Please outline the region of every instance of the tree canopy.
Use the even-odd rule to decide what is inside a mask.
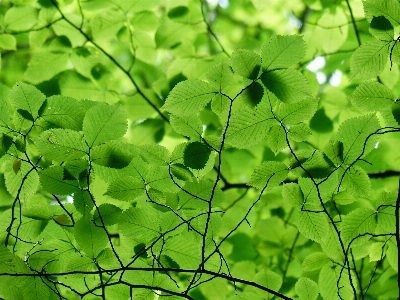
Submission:
[[[400,194],[400,79],[400,0],[120,0],[2,0],[0,8],[0,299],[140,299],[227,299],[298,299],[302,300],[395,299],[399,298]]]

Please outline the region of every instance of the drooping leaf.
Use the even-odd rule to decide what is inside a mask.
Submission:
[[[242,49],[237,49],[232,55],[231,62],[233,71],[238,75],[242,76],[246,78],[254,80],[257,79],[261,70],[261,57],[255,53],[251,51]]]
[[[125,113],[122,106],[117,105],[111,106],[105,103],[99,103],[88,110],[83,121],[83,130],[85,139],[90,147],[96,146],[109,141],[118,139],[124,135],[127,129],[127,122]]]
[[[265,87],[270,91],[276,95],[282,102],[289,103],[293,103],[301,100],[306,97],[311,95],[311,91],[306,79],[303,74],[296,70],[290,69],[284,69],[272,71],[265,73],[261,76],[261,80]]]
[[[213,97],[215,93],[214,89],[207,83],[203,81],[199,80],[187,80],[178,83],[171,92],[162,108],[173,114],[180,115],[184,116],[197,114]]]
[[[388,107],[392,104],[394,100],[394,96],[391,90],[384,85],[380,83],[373,81],[368,81],[370,82],[365,82],[358,86],[355,90],[349,97],[352,104],[357,108],[364,111],[374,111],[381,110]]]
[[[352,79],[370,79],[379,75],[383,70],[386,64],[388,57],[389,43],[382,41],[374,41],[372,42],[368,42],[360,46],[353,54],[350,62]]]
[[[270,70],[284,68],[288,68],[297,63],[304,57],[306,46],[303,40],[300,36],[295,35],[287,36],[274,35],[261,47],[262,66],[264,70]]]

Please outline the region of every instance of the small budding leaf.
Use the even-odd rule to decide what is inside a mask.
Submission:
[[[206,145],[200,142],[192,142],[194,143],[189,143],[184,151],[184,163],[187,167],[198,170],[204,168],[209,158],[211,153],[211,149]]]
[[[21,167],[21,159],[17,158],[13,163],[13,169],[16,175],[18,173]]]

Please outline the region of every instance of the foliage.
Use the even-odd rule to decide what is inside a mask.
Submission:
[[[160,299],[162,295],[172,299],[397,299],[399,295],[399,213],[400,137],[399,76],[400,50],[400,2],[396,0],[324,0],[272,1],[250,0],[220,1],[220,5],[200,0],[37,0],[10,0],[0,2],[0,27],[1,72],[0,79],[0,196],[0,299]],[[326,64],[312,70],[313,62],[322,60]]]

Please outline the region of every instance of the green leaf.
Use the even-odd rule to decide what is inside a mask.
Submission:
[[[134,156],[126,147],[126,145],[121,143],[107,143],[94,147],[91,152],[90,160],[95,163],[102,166],[119,169],[123,168],[129,165]]]
[[[145,189],[144,188],[144,183],[142,179],[136,177],[129,176],[123,177],[116,180],[111,183],[107,190],[105,194],[113,198],[125,201],[129,201],[133,200],[144,193]]]
[[[393,241],[392,243],[390,240],[388,249],[386,253],[389,264],[397,273],[398,270],[398,250],[397,246]]]
[[[63,166],[54,166],[43,170],[39,173],[40,179],[40,183],[43,189],[48,192],[54,194],[64,195],[68,195],[73,193],[77,190],[78,186],[77,180],[64,180],[64,170]]]
[[[318,282],[319,290],[323,299],[326,300],[335,300],[348,299],[350,300],[354,298],[354,296],[349,280],[348,274],[345,269],[341,273],[341,267],[337,265],[327,264],[320,272]]]
[[[170,166],[171,172],[176,178],[186,181],[190,181],[194,180],[194,177],[190,170],[182,164],[174,164]]]
[[[78,159],[84,156],[89,151],[83,139],[82,133],[80,132],[67,129],[51,129],[44,132],[37,138],[33,141],[41,154],[42,155],[51,160],[62,161],[69,161]]]
[[[295,288],[295,290],[297,294],[301,300],[316,300],[319,294],[319,291],[317,283],[310,279],[305,277],[301,277],[296,283]]]
[[[364,144],[365,140],[369,135],[375,131],[380,128],[379,122],[377,118],[374,114],[369,114],[371,115],[367,115],[355,118],[348,119],[341,124],[338,130],[336,138],[343,143],[343,152],[344,162],[349,164],[353,162],[359,156],[363,153],[365,155],[372,150],[375,144],[376,140],[370,138],[364,150]]]
[[[42,128],[58,128],[71,129],[77,131],[82,131],[82,123],[86,112],[89,106],[94,104],[97,102],[87,101],[79,101],[73,98],[63,96],[59,95],[48,97],[42,106],[39,111],[40,117],[38,121],[38,125]]]
[[[200,118],[194,115],[190,115],[182,117],[178,115],[171,115],[170,122],[171,125],[176,132],[184,136],[191,137],[189,138],[197,139],[201,136],[203,132],[202,125]]]
[[[371,41],[373,42],[368,42],[360,46],[352,55],[350,63],[351,75],[351,79],[369,79],[378,76],[383,70],[385,68],[388,57],[389,43],[382,41]]]
[[[38,112],[40,108],[45,100],[45,95],[38,90],[38,89],[31,85],[22,82],[18,82],[11,90],[9,99],[10,103],[13,107],[17,109],[21,109],[27,111],[35,120],[38,116]]]
[[[90,23],[94,40],[102,42],[105,42],[110,40],[117,35],[118,31],[124,26],[124,22],[125,20],[124,16],[120,10],[108,10],[97,14],[93,17]]]
[[[379,261],[383,258],[385,253],[384,248],[384,243],[380,242],[376,242],[372,244],[371,245],[369,248],[369,260],[370,262],[375,261]]]
[[[294,213],[293,220],[294,218],[294,223],[297,227],[300,233],[306,237],[318,243],[323,243],[327,237],[326,232],[328,231],[329,225],[326,215],[322,212],[303,211],[300,209],[296,209]]]
[[[286,36],[274,35],[261,47],[262,66],[264,70],[270,70],[284,68],[288,68],[297,63],[303,58],[305,54],[306,46],[301,36],[296,35]]]
[[[103,220],[105,226],[113,225],[119,222],[119,220],[122,215],[122,210],[118,207],[114,205],[107,203],[100,205],[96,211],[94,212],[93,219],[96,226],[102,226],[102,224],[101,219]]]
[[[0,49],[7,50],[16,50],[16,38],[12,35],[3,33],[3,34],[0,35]]]
[[[117,105],[111,106],[105,103],[99,103],[88,110],[83,121],[83,129],[84,135],[89,147],[96,146],[109,141],[118,139],[126,133],[127,127],[127,122],[125,113],[121,105]]]
[[[282,196],[285,201],[291,205],[298,208],[303,204],[304,200],[304,198],[301,190],[299,185],[295,183],[287,183],[283,185],[282,192]]]
[[[383,16],[387,19],[393,24],[396,25],[400,24],[400,3],[396,0],[386,0],[384,1],[374,0],[363,1],[365,15],[367,19],[371,19],[375,16]]]
[[[211,68],[207,73],[207,78],[211,84],[215,87],[220,91],[231,84],[233,80],[234,75],[231,68],[228,64],[223,63],[219,63]]]
[[[398,42],[396,42],[394,46],[391,50],[392,56],[392,61],[397,64],[400,64],[400,43]]]
[[[74,231],[74,235],[79,249],[82,249],[89,257],[93,259],[97,257],[101,251],[105,248],[108,243],[108,239],[106,233],[104,229],[95,225],[92,221],[87,218],[82,218],[75,224]]]
[[[371,191],[372,189],[370,179],[367,173],[361,167],[357,166],[352,166],[346,173],[343,179],[342,183],[342,187],[347,190],[355,197],[359,197],[370,198]]]
[[[299,123],[299,124],[294,125],[289,128],[288,133],[289,139],[293,140],[297,142],[307,141],[312,134],[311,130],[309,126],[303,123]]]
[[[338,5],[334,5],[331,7],[323,11],[318,20],[316,30],[312,33],[314,34],[318,44],[318,47],[322,49],[326,53],[334,53],[339,50],[346,41],[348,37],[348,33],[349,29],[348,22],[347,10]]]
[[[357,108],[364,111],[376,111],[381,110],[388,107],[392,105],[394,100],[394,96],[391,90],[384,85],[380,83],[373,81],[368,81],[370,82],[365,82],[358,86],[354,91],[349,97],[352,104]]]
[[[226,142],[231,145],[238,148],[249,148],[263,140],[266,136],[270,127],[276,123],[273,115],[269,109],[268,105],[262,102],[261,101],[260,105],[253,109],[247,106],[243,106],[242,110],[233,113],[227,133]]]
[[[168,96],[166,101],[162,108],[173,114],[185,116],[197,114],[213,97],[215,93],[214,89],[207,83],[203,81],[199,80],[187,80],[178,83],[171,92]]]
[[[56,75],[65,70],[67,70],[68,66],[69,57],[69,53],[63,53],[47,51],[41,51],[43,52],[34,53],[31,58],[30,63],[24,75],[24,79],[34,84],[37,84],[52,79]],[[44,64],[47,67],[43,68]]]
[[[371,20],[369,31],[376,39],[384,41],[393,41],[394,35],[394,31],[393,26],[385,17],[381,16],[377,17],[373,17],[372,22]]]
[[[73,203],[77,211],[81,213],[83,215],[89,215],[92,210],[94,206],[94,204],[91,196],[87,190],[77,190],[75,191],[74,192],[74,203]]]
[[[123,215],[119,223],[119,228],[122,234],[140,243],[148,243],[161,234],[160,230],[159,217],[157,212],[146,204],[146,207],[140,208],[131,208],[123,213]]]
[[[261,80],[265,87],[270,91],[276,95],[282,102],[289,103],[293,103],[301,100],[306,97],[311,95],[311,91],[306,79],[303,74],[296,70],[290,69],[284,69],[272,71],[265,73],[261,76]]]
[[[174,237],[168,240],[167,241],[164,247],[165,249],[165,254],[171,257],[175,261],[177,262],[180,268],[197,268],[201,261],[201,254],[199,245],[195,241],[192,235],[188,233]]]
[[[37,23],[38,19],[38,10],[31,6],[22,6],[14,6],[7,10],[4,17],[4,25],[8,30],[13,31],[26,31],[30,29]]]
[[[255,107],[259,104],[263,97],[264,91],[264,89],[262,85],[258,82],[254,82],[250,85],[241,93],[240,98],[243,102],[251,108]]]
[[[211,153],[211,149],[206,145],[200,142],[192,142],[194,143],[189,143],[185,149],[184,154],[184,165],[190,168],[200,170],[198,169],[203,169],[208,161]]]
[[[255,275],[254,279],[254,283],[255,282],[261,285],[277,292],[279,291],[283,283],[282,278],[280,275],[270,270],[267,270],[263,269]],[[261,291],[257,289],[256,293],[263,296],[263,298],[268,297],[264,299],[274,299],[274,296],[271,294],[267,294],[267,296],[265,291]]]
[[[328,263],[330,262],[330,260],[328,256],[323,252],[314,252],[310,254],[303,260],[302,265],[302,269],[307,272],[318,270],[320,269]]]
[[[36,192],[39,185],[39,176],[37,172],[33,169],[32,165],[25,161],[20,161],[21,164],[17,173],[15,173],[14,166],[15,158],[11,157],[5,160],[5,170],[4,174],[5,182],[5,186],[8,192],[14,197],[18,196],[21,201],[26,201],[30,199]]]
[[[214,186],[213,182],[206,180],[201,180],[198,182],[187,182],[185,186],[185,191],[179,191],[179,205],[180,209],[188,209],[186,210],[195,209],[208,209],[208,203],[211,199],[213,207],[218,207],[223,203],[224,199],[224,194],[217,186],[214,190]]]
[[[238,75],[242,76],[246,78],[254,80],[258,78],[261,70],[261,57],[255,53],[251,51],[242,49],[239,49],[232,53],[231,63],[233,71]]]
[[[267,136],[267,144],[269,147],[274,153],[276,155],[282,150],[287,147],[286,134],[285,130],[283,129],[281,125],[276,125],[271,128]]]
[[[341,234],[344,244],[348,246],[351,241],[350,247],[356,247],[361,245],[367,242],[372,236],[368,235],[359,236],[365,233],[373,233],[376,226],[376,215],[374,211],[370,209],[366,208],[357,208],[345,216],[342,217],[342,222],[340,227],[341,231]]]
[[[297,124],[303,121],[309,120],[315,113],[317,111],[318,103],[318,99],[311,97],[302,100],[298,102],[289,104],[285,103],[280,103],[277,113],[277,117],[285,124],[289,124],[292,125]]]
[[[155,144],[150,144],[146,145],[143,145],[138,147],[137,149],[141,157],[145,162],[161,166],[165,166],[169,164],[170,156],[170,154],[168,150],[163,146]]]
[[[260,165],[256,167],[254,171],[248,184],[259,189],[263,189],[265,185],[266,187],[271,188],[278,186],[282,181],[286,179],[289,171],[286,165],[280,162],[267,161],[269,162],[264,162]]]

